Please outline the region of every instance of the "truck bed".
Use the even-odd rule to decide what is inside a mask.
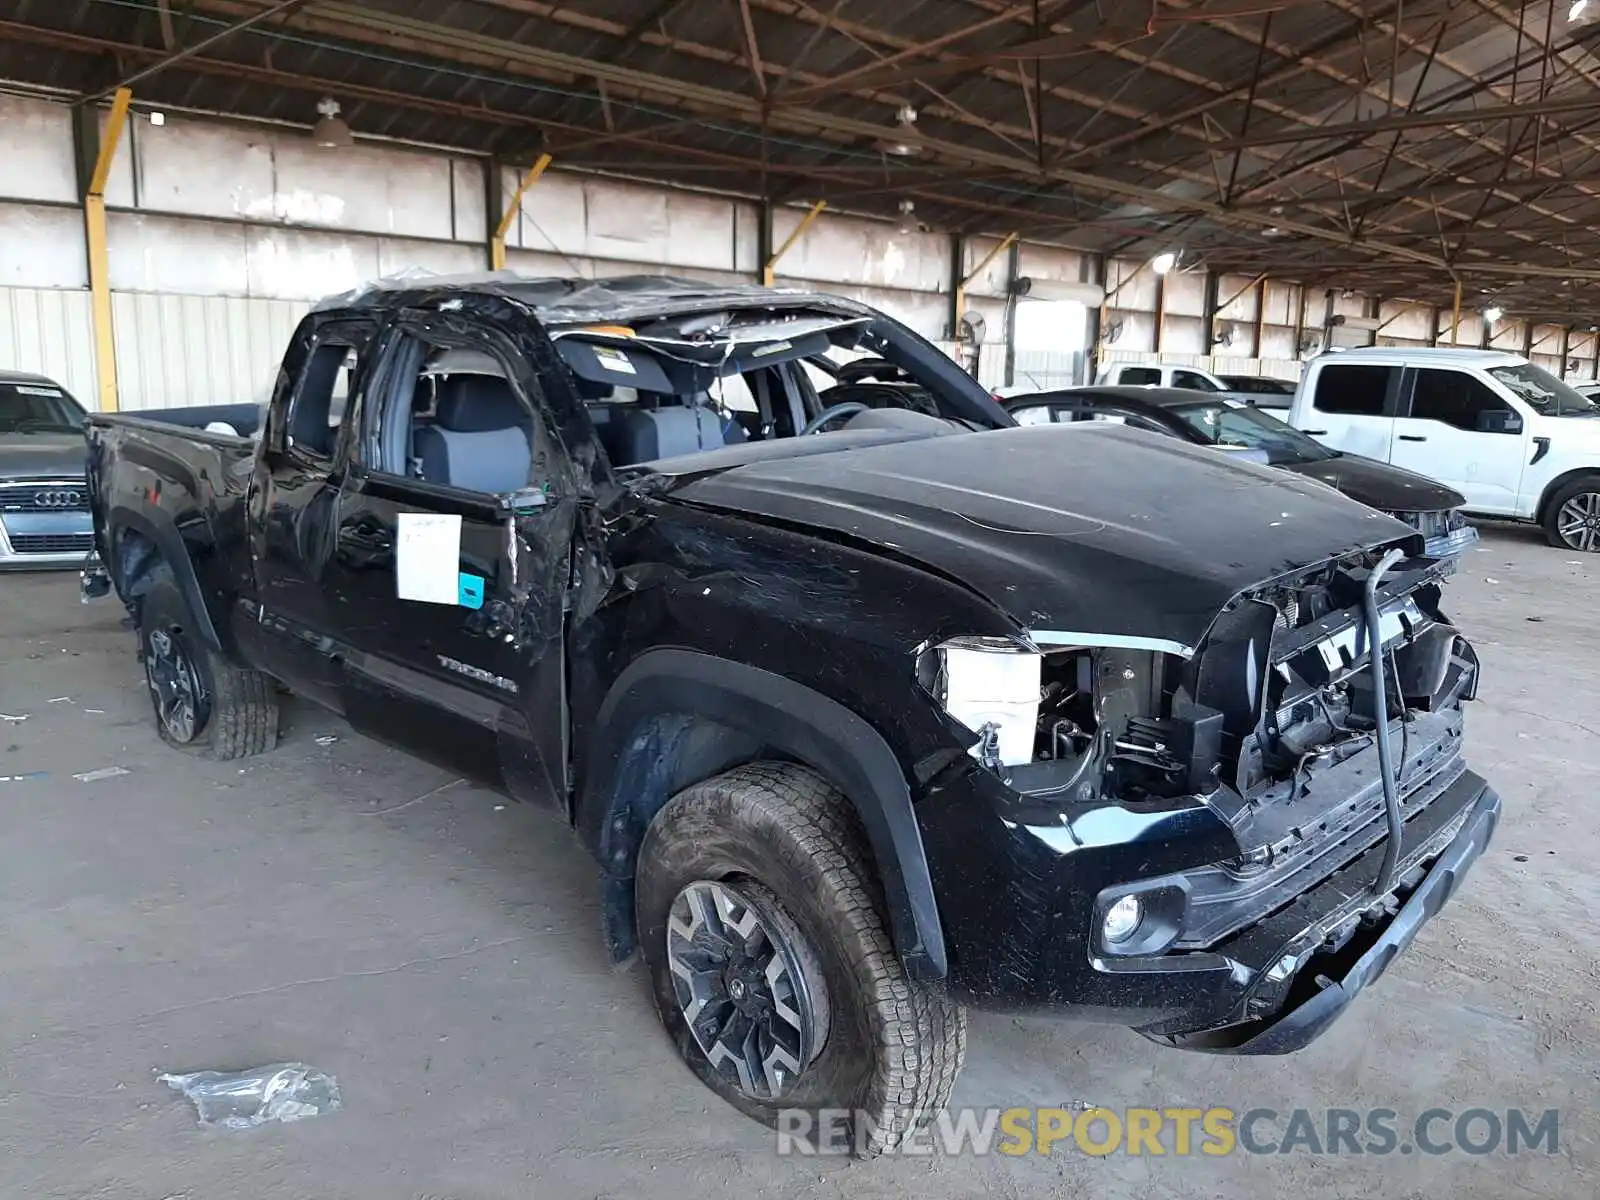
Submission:
[[[193,580],[179,580],[209,612],[225,613],[240,594],[249,591],[251,578],[245,522],[245,498],[254,468],[256,441],[249,436],[210,432],[191,426],[192,421],[226,420],[225,411],[255,431],[248,418],[257,412],[254,405],[90,415],[86,432],[88,447],[88,486],[97,549],[122,600],[132,602],[123,585],[149,553],[159,553],[170,563],[192,562]]]

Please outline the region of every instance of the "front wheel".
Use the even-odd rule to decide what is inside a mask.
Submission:
[[[161,565],[138,597],[137,619],[141,655],[160,737],[178,748],[202,750],[215,759],[233,759],[263,752],[275,745],[278,725],[277,699],[271,680],[260,672],[236,666],[212,649],[196,629],[190,610],[168,567]]]
[[[1584,476],[1565,486],[1551,500],[1547,508],[1543,526],[1547,541],[1555,547],[1586,553],[1600,552],[1600,474]]]
[[[908,978],[885,928],[881,890],[856,816],[848,801],[813,772],[791,764],[757,763],[737,768],[679,793],[654,819],[641,847],[636,882],[636,917],[658,1012],[682,1055],[701,1080],[738,1109],[770,1126],[816,1140],[825,1137],[819,1117],[826,1109],[841,1112],[854,1150],[867,1157],[891,1149],[944,1107],[965,1054],[965,1012],[946,995]]]

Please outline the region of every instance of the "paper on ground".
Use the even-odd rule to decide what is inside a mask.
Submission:
[[[461,519],[459,514],[398,513],[396,564],[397,598],[440,604],[457,605],[459,598]]]

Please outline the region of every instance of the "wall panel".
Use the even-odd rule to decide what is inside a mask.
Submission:
[[[86,291],[0,286],[0,366],[45,375],[59,382],[88,407],[95,406],[97,390],[89,296]]]

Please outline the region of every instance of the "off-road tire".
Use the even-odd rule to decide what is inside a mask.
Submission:
[[[684,1059],[701,1080],[738,1109],[769,1126],[778,1126],[780,1110],[848,1110],[852,1115],[849,1145],[868,1158],[894,1148],[912,1131],[944,1108],[965,1055],[965,1010],[941,991],[908,978],[886,928],[882,890],[858,819],[848,800],[812,771],[792,764],[769,762],[744,765],[678,793],[657,815],[643,839],[636,874],[636,918],[658,1012]],[[696,1041],[676,995],[668,960],[668,912],[681,889],[699,880],[723,881],[775,901],[809,944],[807,950],[826,988],[828,1036],[792,1086],[775,1099],[755,1099],[731,1084],[712,1066]]]
[[[1552,496],[1545,508],[1542,526],[1547,543],[1554,547],[1572,552],[1585,552],[1567,542],[1560,532],[1561,510],[1567,503],[1583,493],[1600,494],[1600,474],[1587,474],[1572,480]]]
[[[158,733],[172,746],[219,760],[232,760],[262,753],[276,745],[279,717],[277,694],[272,680],[261,672],[236,666],[209,646],[195,625],[191,611],[169,568],[164,563],[154,568],[137,597],[137,627],[140,663],[146,663],[152,652],[151,636],[159,631],[176,641],[192,663],[202,692],[195,735],[186,741],[176,736],[163,720],[154,687],[150,688]]]

